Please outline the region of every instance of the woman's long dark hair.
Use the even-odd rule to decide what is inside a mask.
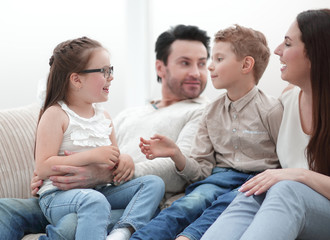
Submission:
[[[297,17],[298,26],[302,34],[301,39],[305,46],[306,55],[310,59],[311,65],[311,71],[310,75],[312,88],[313,100],[312,107],[313,117],[312,115],[313,125],[311,137],[306,149],[307,151],[307,157],[310,169],[323,174],[330,175],[330,9],[320,9],[318,10],[310,10],[300,13]]]

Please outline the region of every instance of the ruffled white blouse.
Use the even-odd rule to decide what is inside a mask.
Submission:
[[[62,144],[59,151],[59,155],[63,155],[65,150],[73,151],[78,152],[83,151],[100,146],[105,146],[111,144],[109,137],[111,133],[112,129],[111,125],[111,120],[106,118],[104,114],[104,109],[98,104],[94,104],[94,116],[90,118],[84,118],[80,116],[73,111],[62,101],[58,102],[58,103],[64,111],[65,111],[69,118],[69,123],[68,127],[64,133]]]
[[[103,146],[107,146],[112,144],[109,137],[112,131],[111,120],[106,118],[104,114],[104,110],[100,104],[93,104],[95,115],[90,118],[84,118],[80,116],[70,109],[63,101],[59,101],[58,103],[69,118],[69,123],[67,128],[63,136],[63,140],[59,150],[58,154],[63,156],[65,150],[73,152],[80,152],[88,150],[96,147]],[[49,191],[53,191],[57,189],[57,187],[53,186],[51,181],[47,178],[38,192],[39,195]]]

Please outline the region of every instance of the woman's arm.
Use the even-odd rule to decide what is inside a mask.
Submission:
[[[324,196],[328,199],[330,200],[330,177],[323,174],[318,173],[314,171],[303,169],[300,178],[296,181],[298,181],[305,184],[317,192]]]
[[[299,168],[287,168],[285,169],[269,169],[257,175],[253,178],[248,181],[244,184],[242,186],[238,191],[244,192],[248,196],[253,194],[258,195],[266,191],[275,184],[280,181],[285,180],[291,180],[300,182],[308,186],[321,194],[326,197],[330,200],[330,177],[310,170]]]

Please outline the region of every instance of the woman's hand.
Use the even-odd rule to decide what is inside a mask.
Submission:
[[[248,196],[253,195],[251,194],[257,195],[261,194],[265,192],[271,187],[278,182],[284,180],[289,180],[298,181],[299,177],[302,175],[302,171],[304,171],[304,169],[291,168],[288,168],[284,169],[269,169],[257,175],[242,185],[240,189],[238,190],[241,192],[245,192],[245,195]]]
[[[121,154],[119,157],[119,164],[118,164],[116,169],[113,172],[114,179],[113,179],[115,183],[119,183],[123,181],[127,181],[131,179],[133,177],[135,169],[135,165],[131,156],[127,154]]]

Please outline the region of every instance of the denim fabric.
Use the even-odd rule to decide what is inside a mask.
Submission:
[[[259,211],[260,206],[264,199],[266,194],[263,194],[256,196],[253,195],[247,198],[243,193],[238,193],[238,195],[221,215],[217,219],[204,234],[201,239],[204,240],[210,240],[217,239],[226,240],[224,239],[238,240],[243,234],[251,223],[255,215]]]
[[[17,239],[22,239],[25,234],[34,233],[44,233],[46,228],[47,236],[40,236],[39,240],[53,239],[60,240],[75,240],[75,233],[77,222],[77,217],[75,213],[69,214],[64,217],[58,222],[57,226],[50,225],[39,207],[38,199],[34,198],[26,199],[1,198],[0,201],[0,238],[5,240],[10,239],[16,240]],[[111,222],[108,228],[108,233],[112,228],[122,215],[124,210],[122,208],[117,210],[111,210]]]
[[[44,232],[46,226],[48,222],[41,211],[38,203],[38,199],[33,198],[29,199],[18,199],[0,198],[0,239],[10,239],[14,240],[23,238],[24,234],[31,233],[37,233]]]
[[[183,232],[178,235],[180,236],[184,236],[190,239],[191,240],[197,240],[201,239],[202,236],[212,224],[227,207],[236,196],[238,192],[237,188],[227,193],[225,193],[221,195],[213,202],[211,206],[206,209],[205,210],[199,218],[197,219],[186,228],[185,228]]]
[[[208,230],[202,238],[203,240],[220,239],[243,239],[241,240],[251,239],[262,240],[260,239],[275,240],[314,239],[323,240],[330,239],[330,230],[329,226],[330,220],[330,201],[309,187],[301,183],[292,181],[281,181],[273,186],[267,193],[260,196],[245,197],[244,194],[240,194]]]
[[[202,181],[194,183],[187,188],[186,192],[186,196],[174,202],[169,208],[165,209],[145,226],[133,234],[131,239],[152,240],[161,240],[174,239],[180,233],[193,239],[199,239],[206,230],[226,207],[234,197],[236,194],[234,190],[254,175],[242,173],[232,169],[215,167],[211,176]],[[201,215],[204,210],[205,214]],[[189,226],[192,222],[194,225]],[[196,223],[193,222],[197,219]]]
[[[75,238],[76,229],[77,225],[77,215],[76,213],[66,214],[63,218],[60,219],[56,226],[49,224],[46,228],[46,235],[39,236],[39,240],[46,240],[50,239],[63,240],[74,240]]]
[[[110,205],[104,195],[101,193],[92,189],[74,189],[66,191],[55,191],[43,194],[40,196],[39,203],[40,207],[47,219],[52,225],[56,226],[59,221],[68,214],[77,213],[78,221],[75,238],[78,239],[89,239],[104,240],[107,235],[107,227],[110,222]]]
[[[158,209],[159,204],[163,197],[165,192],[165,185],[163,181],[160,177],[152,175],[147,176],[139,177],[121,185],[115,187],[105,188],[100,190],[107,198],[113,210],[114,209],[125,209],[123,214],[113,228],[113,229],[130,226],[137,230],[147,224],[154,215]]]
[[[135,229],[139,229],[149,221],[153,217],[164,194],[164,183],[158,176],[145,176],[140,178],[132,180],[118,186],[108,186],[101,188],[97,191],[90,189],[75,189],[67,191],[58,191],[45,194],[40,197],[40,205],[46,216],[51,223],[55,226],[59,221],[63,221],[63,217],[70,213],[78,213],[78,224],[75,239],[104,239],[107,232],[107,227],[110,222],[110,208],[117,209],[121,209],[125,208],[123,215],[115,225],[114,228],[131,226]],[[52,227],[48,227],[48,233],[53,230]]]

